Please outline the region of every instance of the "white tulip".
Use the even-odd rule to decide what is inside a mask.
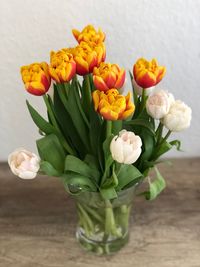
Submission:
[[[135,162],[139,157],[141,153],[142,142],[140,137],[136,135],[132,132],[124,130],[123,130],[121,131],[120,131],[118,136],[115,136],[112,140],[110,145],[110,149],[113,159],[120,163],[129,164],[131,164]]]
[[[28,151],[23,148],[18,148],[8,156],[8,163],[12,172],[16,175],[23,179],[31,179],[35,178],[40,167],[40,160],[38,156],[33,153]]]
[[[135,92],[139,95],[142,95],[143,88],[139,86],[136,82],[134,78],[133,79],[132,81]],[[145,89],[145,94],[148,96],[149,95],[154,91],[155,87],[156,86],[153,86]]]
[[[174,99],[173,95],[163,90],[159,90],[150,95],[147,100],[146,105],[147,112],[152,118],[156,119],[160,119],[164,117],[169,111],[170,107],[174,101]]]
[[[179,100],[177,100],[172,104],[168,113],[163,119],[162,121],[166,128],[168,128],[170,131],[177,132],[181,131],[189,127],[190,125],[192,115],[192,111],[190,107],[189,107],[183,102]]]

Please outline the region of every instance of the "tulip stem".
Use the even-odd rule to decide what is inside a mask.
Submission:
[[[158,127],[156,131],[157,141],[158,146],[161,140],[163,129],[164,125],[160,122]]]
[[[112,133],[112,121],[111,120],[107,120],[106,123],[106,138],[108,138]]]
[[[144,109],[146,104],[146,91],[143,87],[142,92],[141,100],[140,107],[140,111],[141,113]]]
[[[160,145],[164,143],[168,138],[170,135],[172,131],[168,130],[167,134],[165,136],[160,143]]]

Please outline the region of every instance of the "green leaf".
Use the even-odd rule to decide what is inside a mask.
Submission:
[[[104,183],[101,185],[101,189],[103,189],[113,187],[115,188],[118,184],[118,178],[115,172],[115,165],[113,165],[112,168],[112,173],[111,177],[106,179]]]
[[[72,172],[67,172],[63,177],[63,181],[66,188],[67,186],[68,191],[73,194],[79,193],[82,191],[90,191],[94,192],[97,191],[97,188],[94,182],[92,182],[92,180],[86,176],[82,175],[78,173]]]
[[[182,150],[181,149],[181,141],[177,140],[174,140],[168,143],[172,146],[175,146],[178,152],[179,151],[184,151]]]
[[[92,169],[84,162],[78,158],[74,156],[68,155],[65,160],[65,172],[71,171],[90,178],[94,180],[99,179],[100,174],[98,170],[94,169]]]
[[[163,190],[166,186],[166,183],[164,179],[156,167],[155,166],[156,176],[157,176],[155,180],[152,183],[149,178],[149,181],[148,179],[149,185],[149,191],[147,192],[142,193],[144,194],[147,200],[152,200],[156,198]]]
[[[69,91],[69,94],[66,108],[67,108],[68,111],[76,129],[83,143],[89,152],[89,143],[88,128],[84,120],[78,106],[76,98],[76,94],[75,90],[77,90],[77,88],[73,82]]]
[[[108,200],[111,199],[117,198],[117,194],[115,189],[112,187],[108,188],[100,188],[100,192],[103,198]]]
[[[118,181],[118,185],[116,189],[117,191],[121,190],[125,187],[131,183],[133,184],[138,182],[138,178],[142,178],[143,176],[141,172],[134,166],[133,165],[121,164],[121,166],[119,172],[117,174]]]
[[[139,126],[145,127],[153,136],[155,133],[154,129],[153,127],[151,122],[150,124],[150,121],[142,119],[134,119],[130,121],[126,121],[124,122],[126,125]]]
[[[57,136],[53,134],[51,134],[49,135],[44,137],[36,141],[37,146],[40,157],[43,161],[47,161],[48,162],[58,171],[63,173],[64,167],[65,153],[61,144]]]
[[[57,130],[48,122],[30,105],[28,101],[26,101],[27,106],[31,116],[34,122],[40,130],[46,134],[57,133]]]
[[[178,151],[183,151],[179,148],[181,147],[181,142],[178,140],[174,140],[170,142],[165,141],[162,143],[161,144],[161,145],[156,148],[154,153],[153,154],[153,159],[155,160],[159,158],[159,157],[167,152],[173,148],[174,145]]]
[[[58,92],[61,89],[55,86],[54,87],[54,108],[57,120],[58,120],[60,127],[66,139],[69,143],[76,151],[81,158],[84,158],[85,154],[86,153],[84,144],[83,144],[71,118],[71,117],[68,112],[63,103]]]
[[[51,176],[55,176],[59,177],[63,174],[62,173],[56,170],[49,162],[45,161],[41,161],[40,166],[40,171],[44,172],[46,175]]]

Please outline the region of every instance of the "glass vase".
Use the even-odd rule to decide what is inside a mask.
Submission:
[[[76,234],[76,236],[79,242],[84,249],[100,255],[105,254],[111,254],[116,252],[122,248],[128,241],[129,237],[129,221],[132,202],[135,190],[135,186],[118,192],[118,197],[113,200],[106,200],[102,199],[100,193],[94,192],[84,192],[76,196],[75,195],[77,209],[78,213],[78,224]]]

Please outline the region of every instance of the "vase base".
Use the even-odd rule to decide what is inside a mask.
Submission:
[[[128,243],[129,239],[128,231],[123,237],[113,240],[107,241],[99,241],[93,240],[87,237],[84,233],[80,227],[79,227],[76,232],[76,237],[80,244],[84,250],[89,251],[95,254],[100,255],[109,255],[114,253],[118,251]]]

